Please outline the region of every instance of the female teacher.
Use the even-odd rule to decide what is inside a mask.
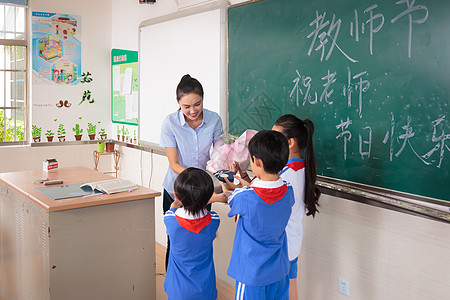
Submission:
[[[163,184],[163,212],[169,211],[171,203],[175,200],[173,192],[175,179],[185,168],[194,167],[205,170],[207,161],[210,159],[210,148],[218,138],[223,131],[222,122],[220,116],[216,113],[203,108],[203,88],[199,81],[187,74],[183,76],[176,89],[176,96],[179,106],[179,110],[167,116],[163,121],[160,140],[160,146],[164,147],[169,162],[169,166]],[[170,248],[170,241],[168,237],[166,256],[166,270]],[[213,197],[220,196],[215,194]]]

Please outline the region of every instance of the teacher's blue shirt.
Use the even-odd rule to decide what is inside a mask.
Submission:
[[[185,168],[194,167],[205,170],[207,161],[210,159],[210,150],[211,146],[223,132],[222,121],[218,114],[203,108],[203,120],[201,125],[194,130],[186,122],[182,111],[180,110],[169,115],[163,120],[160,141],[160,147],[176,147],[177,149],[179,163]],[[178,175],[169,166],[163,184],[164,189],[173,197],[174,182]]]

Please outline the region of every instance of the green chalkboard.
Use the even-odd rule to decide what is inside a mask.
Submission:
[[[450,71],[450,2],[438,0],[381,0],[376,2],[363,0],[319,0],[315,1],[291,0],[266,0],[228,8],[228,103],[230,132],[238,134],[249,128],[258,130],[271,128],[276,119],[282,114],[291,113],[301,118],[310,118],[315,124],[315,147],[319,175],[450,201],[450,115],[449,111]]]

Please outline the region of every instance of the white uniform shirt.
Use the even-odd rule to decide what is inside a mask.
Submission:
[[[288,162],[284,169],[280,173],[280,177],[291,184],[293,188],[295,201],[288,224],[286,228],[286,232],[288,245],[288,252],[289,260],[291,261],[298,257],[300,253],[302,243],[303,231],[302,221],[306,210],[304,201],[305,189],[305,169],[304,167],[305,163],[303,159],[291,158]]]

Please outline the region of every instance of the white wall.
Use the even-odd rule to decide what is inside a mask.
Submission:
[[[139,24],[143,21],[177,12],[178,10],[177,0],[158,0],[153,4],[139,4],[139,0],[112,0],[112,18],[113,22],[112,27],[112,48],[116,48],[130,50],[138,50],[138,30]],[[244,0],[229,0],[229,4],[235,4],[245,2]],[[198,0],[199,3],[204,3],[206,0]],[[189,1],[193,3],[195,1]]]
[[[90,168],[94,168],[93,151],[97,149],[97,144],[73,145],[65,145],[55,143],[55,146],[41,147],[20,146],[14,147],[0,147],[0,173],[9,172],[28,170],[42,170],[42,161],[48,158],[57,158],[59,167],[84,166]],[[101,159],[99,163],[99,171],[110,171],[112,164],[110,156],[106,156]]]
[[[81,16],[81,69],[78,74],[89,71],[92,75],[93,81],[89,83],[73,85],[64,85],[43,82],[34,78],[31,89],[32,124],[42,127],[42,138],[46,139],[44,133],[50,128],[55,134],[59,123],[64,124],[66,132],[66,140],[75,140],[72,128],[78,122],[83,130],[83,139],[88,141],[87,128],[87,122],[97,125],[97,133],[100,128],[105,128],[107,133],[112,134],[112,127],[110,119],[110,80],[110,57],[112,32],[111,27],[112,8],[111,1],[107,0],[85,1],[87,0],[75,1],[63,0],[59,1],[45,0],[30,0],[30,11],[51,12],[76,15]],[[79,106],[84,90],[90,90],[96,102],[91,104],[86,101]],[[68,100],[72,105],[68,108],[57,108],[55,104],[60,100]],[[81,120],[77,119],[81,116]]]

